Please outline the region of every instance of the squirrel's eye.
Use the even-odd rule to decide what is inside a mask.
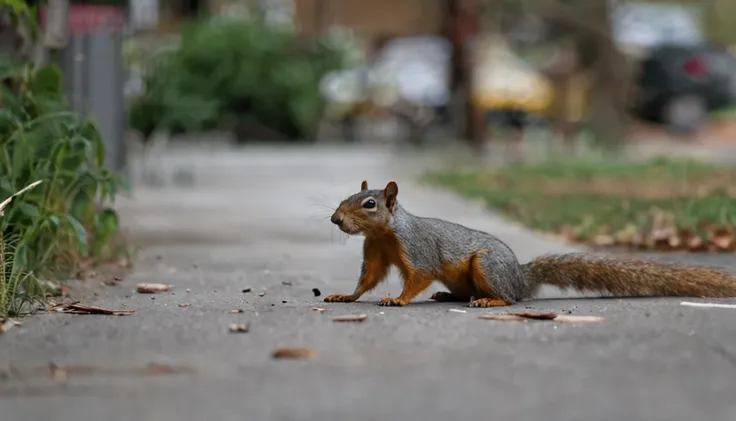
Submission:
[[[372,199],[370,199],[363,204],[363,208],[370,209],[375,208],[376,204],[376,202]]]

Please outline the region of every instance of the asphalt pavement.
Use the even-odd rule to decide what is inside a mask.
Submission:
[[[415,183],[416,172],[434,162],[387,150],[362,148],[276,148],[250,147],[237,150],[178,148],[162,161],[161,171],[168,181],[164,186],[136,186],[133,197],[121,199],[118,206],[130,238],[141,247],[133,271],[115,286],[94,286],[97,297],[89,295],[90,305],[136,310],[129,316],[40,314],[0,337],[0,420],[5,421],[90,421],[317,420],[558,420],[733,421],[736,417],[736,310],[683,307],[678,298],[634,299],[583,297],[545,289],[541,299],[516,304],[512,310],[603,316],[600,322],[576,324],[535,321],[520,322],[481,320],[478,316],[510,309],[470,309],[460,305],[427,301],[436,286],[402,309],[377,307],[380,297],[398,295],[401,287],[396,275],[354,304],[323,304],[325,295],[352,292],[358,278],[361,238],[346,238],[329,225],[330,209],[367,179],[371,187],[396,179],[401,203],[415,214],[445,218],[494,233],[510,244],[522,262],[542,253],[577,250],[535,234],[449,192],[433,190]],[[317,352],[315,358],[302,360],[273,359],[272,352],[279,347],[307,347]],[[732,256],[669,255],[665,258],[736,267]],[[172,291],[151,295],[134,292],[138,282],[172,283]],[[363,322],[333,323],[333,316],[367,314]],[[230,333],[231,323],[249,324],[248,333]]]

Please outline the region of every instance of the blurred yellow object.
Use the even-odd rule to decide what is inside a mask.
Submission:
[[[549,83],[540,75],[514,75],[509,72],[502,77],[486,75],[484,83],[476,83],[470,97],[474,105],[484,110],[503,109],[515,109],[540,114],[546,113],[552,101],[553,95],[553,90]],[[515,82],[508,82],[511,77],[515,78]],[[487,82],[488,79],[496,79],[491,82]]]
[[[579,121],[585,117],[587,107],[588,83],[585,74],[575,74],[568,82],[566,86],[556,86],[544,75],[516,56],[502,39],[493,37],[478,39],[472,75],[472,84],[471,101],[477,107],[483,110],[511,109],[544,116],[562,118],[568,121]]]
[[[526,111],[532,113],[544,113],[552,102],[553,90],[546,78],[529,66],[512,52],[504,40],[493,36],[487,36],[478,38],[475,48],[474,61],[472,73],[472,85],[471,100],[475,106],[485,110],[500,109],[514,109]]]

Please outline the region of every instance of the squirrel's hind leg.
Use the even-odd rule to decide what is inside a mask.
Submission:
[[[469,261],[469,274],[477,293],[476,299],[470,302],[469,306],[482,308],[493,307],[508,306],[514,304],[514,300],[502,292],[489,276],[488,273],[492,271],[492,267],[486,267],[492,265],[492,262],[484,261],[487,252],[483,251],[475,254]]]

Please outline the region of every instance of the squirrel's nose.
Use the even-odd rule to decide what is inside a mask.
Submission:
[[[336,225],[340,226],[342,224],[343,220],[342,216],[336,212],[331,216],[331,222]]]

